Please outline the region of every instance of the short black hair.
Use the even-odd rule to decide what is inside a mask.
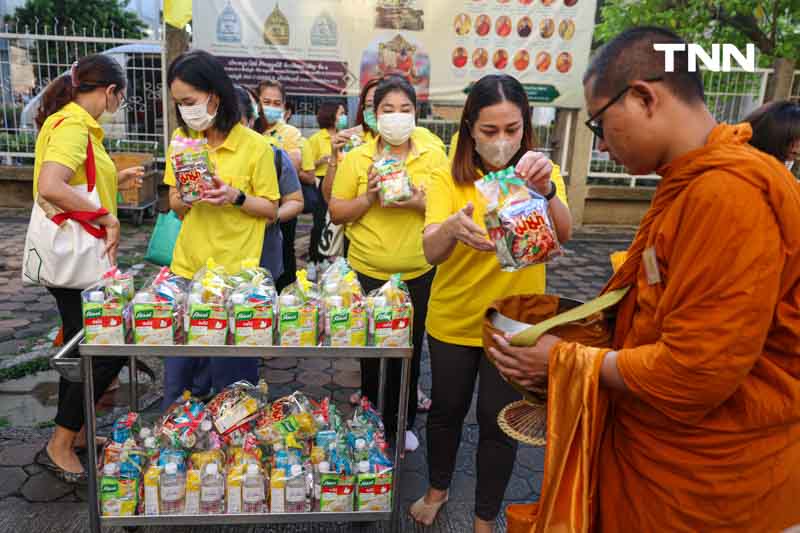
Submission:
[[[406,78],[395,75],[384,77],[377,86],[374,95],[374,109],[377,111],[381,102],[386,96],[392,92],[399,91],[404,93],[412,103],[415,108],[417,104],[415,90]]]
[[[753,130],[753,134],[750,143],[754,147],[773,156],[782,162],[789,159],[789,149],[792,143],[800,139],[800,105],[787,101],[779,101],[765,104],[746,117],[745,121],[750,123]]]
[[[334,128],[336,124],[336,115],[338,110],[341,105],[339,102],[328,101],[322,103],[317,113],[317,121],[320,128],[325,129]]]
[[[612,97],[633,81],[660,78],[673,94],[688,104],[693,104],[704,101],[704,91],[702,77],[700,71],[690,72],[688,66],[688,51],[674,52],[674,72],[666,72],[665,67],[665,53],[654,49],[654,44],[664,43],[673,44],[687,44],[682,38],[670,30],[654,26],[642,26],[627,29],[606,44],[597,52],[583,78],[583,84],[592,81],[591,93],[596,96]]]
[[[259,83],[257,89],[257,93],[260,98],[263,91],[268,88],[276,88],[279,90],[284,107],[286,110],[287,99],[287,95],[285,87],[280,81],[272,79],[268,79]]]
[[[249,121],[256,117],[253,107],[253,102],[251,98],[251,93],[244,87],[237,84],[235,87],[235,91],[238,101],[240,112],[245,119]]]
[[[198,90],[215,95],[219,98],[219,105],[213,126],[222,133],[228,134],[241,119],[238,101],[232,81],[225,71],[220,61],[213,55],[203,50],[196,49],[184,53],[177,57],[169,67],[167,79],[170,86],[175,80],[179,79]],[[178,123],[181,128],[188,131],[188,127],[184,121],[176,104],[176,111]]]

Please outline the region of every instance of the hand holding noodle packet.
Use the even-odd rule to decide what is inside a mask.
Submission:
[[[487,201],[485,224],[490,238],[495,245],[496,253],[503,271],[516,271],[529,266],[548,262],[562,252],[554,227],[548,213],[548,202],[543,196],[528,188],[523,180],[517,177],[513,166],[506,169],[491,173],[474,183],[476,188]]]
[[[374,163],[373,167],[378,176],[379,184],[379,194],[380,204],[384,207],[406,201],[411,199],[413,195],[413,191],[411,187],[411,181],[406,171],[404,163],[387,154],[387,155]]]

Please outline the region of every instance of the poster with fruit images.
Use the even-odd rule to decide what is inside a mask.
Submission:
[[[487,74],[509,74],[521,80],[533,102],[562,107],[580,107],[583,103],[581,77],[588,63],[597,0],[194,0],[195,25],[194,44],[224,58],[225,66],[241,83],[272,76],[287,82],[290,92],[320,94],[357,94],[361,86],[372,78],[389,74],[403,75],[414,85],[420,100],[463,101],[471,84]]]

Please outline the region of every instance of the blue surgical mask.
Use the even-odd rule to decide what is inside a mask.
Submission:
[[[282,120],[284,116],[284,111],[281,107],[267,106],[263,107],[264,116],[269,124],[274,124]]]
[[[338,117],[336,125],[337,130],[343,130],[347,128],[348,126],[348,115],[344,114]]]
[[[377,131],[377,118],[373,109],[366,109],[363,114],[365,124],[373,131]]]

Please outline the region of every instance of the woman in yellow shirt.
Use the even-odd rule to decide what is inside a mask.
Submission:
[[[514,465],[517,444],[502,432],[496,422],[501,408],[520,397],[483,355],[481,332],[483,315],[492,301],[515,294],[543,293],[545,289],[545,268],[542,264],[514,272],[502,272],[484,225],[486,202],[477,192],[473,182],[486,173],[514,166],[518,175],[549,201],[549,211],[561,243],[570,238],[571,218],[566,203],[564,184],[557,167],[541,154],[531,151],[534,145],[530,108],[525,91],[517,80],[507,75],[489,75],[477,82],[467,98],[461,121],[458,140],[451,171],[438,172],[429,184],[423,244],[427,261],[438,266],[431,292],[427,325],[432,373],[432,408],[427,421],[429,489],[410,509],[414,518],[424,524],[432,523],[440,507],[446,500],[460,442],[463,422],[472,401],[476,379],[479,375],[477,414],[479,426],[474,531],[491,532]]]
[[[447,159],[442,151],[426,145],[419,145],[410,138],[415,124],[416,97],[413,87],[401,77],[388,77],[380,83],[375,91],[374,105],[377,116],[378,137],[348,153],[339,166],[333,188],[330,204],[331,219],[336,224],[346,224],[346,235],[350,241],[348,259],[366,292],[379,288],[393,273],[401,273],[409,288],[414,309],[413,336],[413,359],[409,389],[412,399],[409,403],[407,428],[396,428],[397,404],[400,380],[400,360],[390,362],[387,381],[384,418],[389,435],[405,429],[405,448],[415,450],[419,443],[411,430],[417,410],[415,399],[419,375],[421,350],[430,288],[434,271],[425,259],[422,248],[422,232],[428,181],[433,173],[446,171]],[[414,196],[403,204],[382,208],[378,201],[378,177],[372,164],[387,153],[404,163],[414,189]],[[379,361],[363,359],[362,364],[362,392],[374,402],[377,396]],[[398,445],[404,444],[398,437]]]
[[[63,212],[84,211],[98,214],[93,222],[106,230],[107,253],[114,265],[120,237],[120,225],[117,217],[116,192],[130,182],[140,185],[141,166],[118,173],[113,162],[103,147],[104,131],[98,122],[125,107],[126,76],[120,65],[108,55],[93,55],[82,58],[73,65],[69,73],[51,82],[45,90],[36,120],[39,132],[36,142],[33,191],[35,199]],[[86,448],[81,430],[84,424],[83,389],[82,384],[69,382],[62,377],[59,384],[59,394],[54,433],[35,460],[65,482],[85,484],[88,478],[73,447]],[[81,289],[47,287],[56,300],[62,322],[64,340],[72,339],[83,327]],[[95,358],[94,365],[95,401],[102,395],[118,374],[125,361],[120,358]],[[97,206],[71,186],[87,184],[87,154],[93,154],[97,189],[102,206]],[[77,348],[69,356],[78,357]]]
[[[175,134],[206,139],[216,176],[214,188],[204,192],[202,200],[190,205],[184,203],[178,190],[172,166],[168,161],[163,182],[170,186],[170,206],[184,220],[174,250],[171,270],[179,276],[191,279],[211,258],[231,273],[237,271],[245,259],[260,258],[266,226],[277,218],[279,193],[273,151],[264,137],[242,125],[238,101],[233,84],[221,64],[213,55],[201,50],[193,50],[178,57],[169,67],[168,81],[172,97],[176,104],[179,127]],[[242,378],[257,383],[258,374],[257,359],[212,358],[209,362],[211,371],[211,384],[217,391]],[[169,406],[184,390],[192,388],[193,378],[203,360],[194,358],[169,358],[165,364],[165,388],[164,405]]]
[[[315,133],[304,143],[302,171],[306,183],[313,179],[316,187],[321,187],[332,157],[332,151],[331,140],[338,130],[346,129],[348,119],[343,105],[333,102],[326,102],[321,104],[317,114],[317,119],[320,129]],[[321,263],[325,256],[320,249],[326,224],[326,217],[328,209],[327,203],[319,192],[320,202],[313,208],[313,225],[310,238],[309,249],[309,262],[314,263]]]

